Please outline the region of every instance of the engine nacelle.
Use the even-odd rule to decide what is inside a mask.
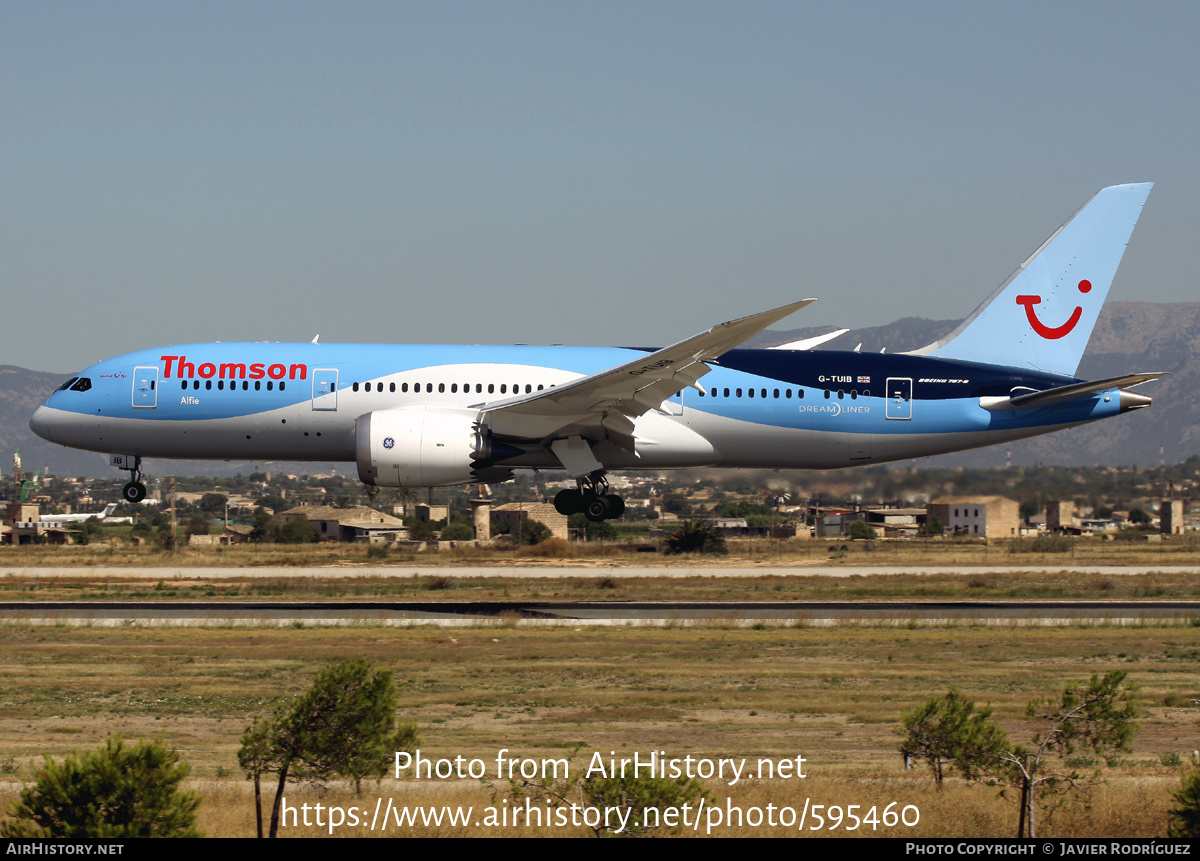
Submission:
[[[479,480],[475,471],[480,459],[488,456],[490,448],[486,435],[477,428],[477,411],[448,407],[414,406],[370,412],[361,416],[356,420],[356,459],[360,480],[367,485],[390,487],[430,487],[466,484]]]

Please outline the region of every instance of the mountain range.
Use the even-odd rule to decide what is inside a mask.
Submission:
[[[1153,465],[1178,462],[1200,452],[1200,311],[1200,302],[1167,304],[1111,301],[1104,306],[1077,375],[1094,380],[1129,372],[1166,371],[1170,375],[1142,386],[1137,391],[1154,396],[1154,406],[1094,424],[1001,446],[933,458],[919,463],[983,467],[1042,463],[1069,466],[1098,465]],[[35,437],[26,426],[33,411],[63,380],[62,375],[0,365],[0,448],[8,474],[7,454],[19,448],[26,473],[48,468],[53,475],[120,477],[109,465],[107,456],[62,448]],[[904,318],[887,325],[854,330],[823,345],[820,349],[851,349],[860,344],[863,351],[901,352],[920,348],[952,330],[959,321]],[[148,471],[155,474],[216,475],[251,472],[256,465],[248,462],[168,461],[147,461]],[[747,345],[767,347],[829,332],[829,327],[764,332]],[[271,471],[327,472],[328,463],[292,464],[274,463]],[[338,472],[353,476],[353,465],[342,465]]]

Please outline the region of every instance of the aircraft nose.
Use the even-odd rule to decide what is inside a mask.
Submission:
[[[44,405],[38,407],[29,422],[29,429],[38,436],[48,441],[54,442],[51,436],[51,410]]]

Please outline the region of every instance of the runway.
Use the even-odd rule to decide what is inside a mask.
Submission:
[[[1019,573],[1051,574],[1066,571],[1074,573],[1108,576],[1133,575],[1158,572],[1172,574],[1200,574],[1200,566],[1147,564],[1120,566],[1080,565],[1040,565],[1008,563],[982,566],[926,565],[858,566],[820,565],[728,567],[717,565],[710,566],[630,567],[586,565],[571,566],[557,565],[419,566],[386,566],[353,564],[306,567],[271,566],[267,567],[195,567],[179,566],[141,567],[0,567],[0,578],[132,578],[162,580],[208,580],[312,577],[317,578],[405,578],[428,576],[481,579],[507,578],[542,579],[618,577],[623,578],[696,578],[822,577],[845,578],[859,576],[915,575],[977,575]]]
[[[0,621],[21,624],[70,624],[92,626],[372,626],[515,624],[578,625],[635,625],[696,624],[742,626],[829,626],[845,624],[892,625],[986,625],[1009,626],[1078,624],[1085,625],[1195,624],[1200,618],[1200,601],[1119,601],[1100,601],[690,602],[403,602],[331,601],[311,602],[236,601],[0,602]]]

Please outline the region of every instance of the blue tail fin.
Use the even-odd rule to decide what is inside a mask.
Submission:
[[[1056,232],[948,336],[915,352],[919,354],[1035,369],[1074,376],[1152,183],[1113,186],[1100,191]]]

